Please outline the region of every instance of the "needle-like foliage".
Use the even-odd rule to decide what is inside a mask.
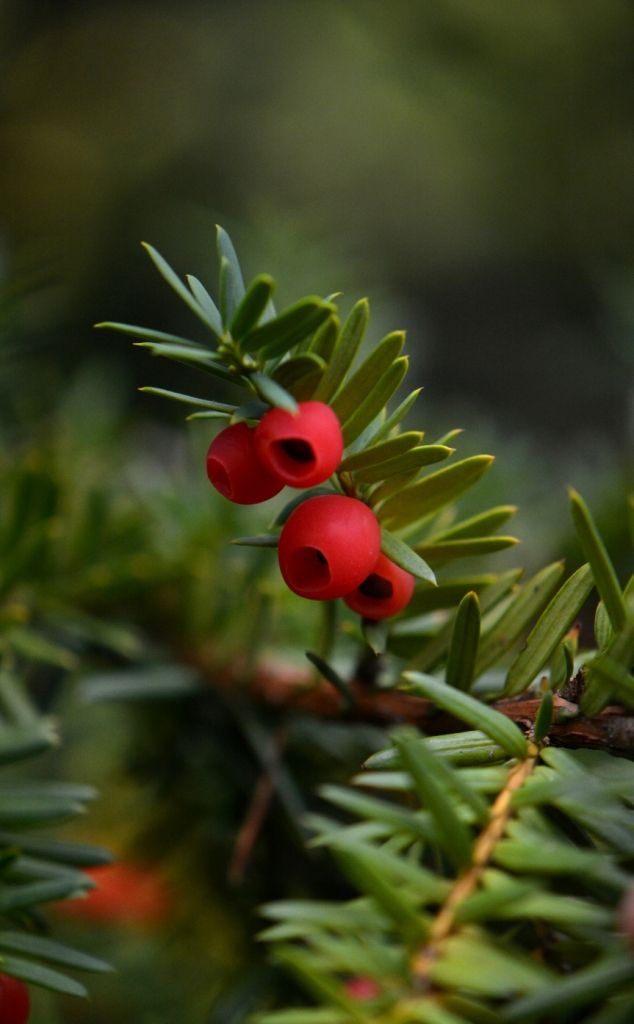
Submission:
[[[232,245],[223,230],[218,233],[220,276],[217,304],[194,278],[187,287],[155,251],[147,248],[160,273],[208,330],[202,342],[123,324],[101,324],[133,335],[154,354],[181,361],[246,391],[248,400],[222,405],[206,392],[195,396],[149,389],[195,408],[194,417],[253,421],[273,405],[292,411],[307,397],[329,402],[340,417],[346,446],[342,463],[325,490],[357,496],[372,506],[381,524],[383,553],[419,579],[409,607],[394,622],[361,624],[363,680],[341,673],[327,661],[333,638],[309,659],[340,695],[346,712],[391,686],[400,714],[454,731],[429,737],[411,728],[397,728],[387,749],[373,756],[350,786],[326,786],[321,795],[335,811],[308,817],[312,845],[329,849],[354,894],[344,901],[282,900],[262,908],[271,923],[261,936],[306,992],[305,1005],[261,1014],[259,1024],[411,1024],[492,1024],[496,1022],[618,1024],[634,1012],[633,955],[619,929],[619,908],[630,885],[634,846],[633,785],[632,746],[634,623],[633,584],[621,587],[585,502],[573,491],[570,508],[587,563],[571,574],[557,561],[524,580],[519,571],[454,575],[455,560],[494,553],[516,542],[496,532],[516,510],[507,504],[461,519],[455,504],[492,466],[489,454],[453,459],[455,432],[424,445],[422,430],[401,427],[419,392],[388,410],[408,368],[401,332],[393,332],[360,357],[368,320],[368,302],[359,300],[342,325],[334,300],[309,296],[277,315],[272,305],[273,281],[263,274],[246,287]],[[594,647],[580,650],[577,621],[593,591],[598,592]],[[276,546],[277,530],[303,496],[290,501],[266,534],[239,540],[257,547]]]

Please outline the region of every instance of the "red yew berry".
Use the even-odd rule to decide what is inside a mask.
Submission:
[[[248,505],[264,501],[279,493],[283,486],[280,479],[272,476],[260,462],[256,453],[253,440],[254,430],[243,421],[232,425],[221,431],[210,445],[207,456],[207,474],[212,485],[224,496],[235,503]]]
[[[347,996],[355,1001],[363,1001],[375,998],[380,995],[381,990],[377,983],[371,978],[363,976],[357,976],[347,980],[344,985]]]
[[[272,409],[264,415],[255,430],[254,440],[258,457],[268,471],[289,486],[299,488],[311,487],[327,480],[338,467],[343,451],[343,439],[339,421],[334,411],[326,404],[316,401],[299,402],[299,411],[295,415],[278,408]]]
[[[326,495],[307,499],[292,512],[280,535],[278,555],[282,576],[291,590],[303,597],[319,600],[334,599],[350,592],[367,577],[380,553],[380,530],[378,522],[372,511],[362,502],[354,498],[337,495]]]
[[[409,602],[413,593],[415,582],[414,577],[391,561],[385,555],[380,554],[376,563],[369,574],[354,591],[344,596],[345,603],[354,611],[366,618],[375,620],[393,616],[402,610]]]
[[[90,869],[85,872],[98,885],[82,898],[74,900],[66,900],[58,907],[63,915],[81,918],[108,925],[151,927],[165,924],[173,910],[173,899],[170,890],[158,872],[149,866],[129,864],[122,862]]]
[[[0,1021],[4,1024],[24,1024],[28,1021],[30,1010],[30,999],[27,987],[22,981],[6,974],[0,974]]]

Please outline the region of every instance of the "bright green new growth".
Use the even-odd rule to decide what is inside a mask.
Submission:
[[[263,1014],[259,1024],[411,1024],[493,1024],[498,1021],[616,1024],[634,1013],[633,961],[614,925],[618,904],[631,881],[634,839],[632,762],[603,751],[565,751],[556,745],[567,721],[597,714],[610,703],[634,709],[634,587],[622,589],[587,507],[573,491],[570,508],[587,563],[568,577],[558,561],[523,582],[519,571],[450,574],[456,559],[494,553],[516,542],[495,532],[516,509],[506,504],[460,521],[453,503],[491,467],[491,455],[472,456],[435,469],[433,463],[452,459],[454,433],[424,446],[422,430],[400,428],[418,393],[414,392],[390,414],[387,408],[408,369],[399,332],[390,333],[356,364],[370,318],[366,300],[356,303],[342,327],[335,302],[310,295],[277,316],[271,304],[272,279],[260,274],[246,289],[232,244],[220,230],[218,307],[200,283],[189,277],[189,290],[154,250],[148,250],[162,275],[209,331],[202,343],[122,324],[103,325],[132,334],[155,354],[192,365],[248,391],[247,404],[223,405],[212,398],[146,389],[199,408],[196,417],[256,418],[272,404],[291,410],[299,399],[329,401],[340,417],[347,449],[331,489],[360,497],[373,507],[382,525],[383,551],[421,581],[410,605],[395,622],[362,629],[366,647],[385,671],[381,682],[424,702],[430,724],[439,712],[469,727],[467,732],[427,738],[408,729],[395,732],[390,748],[372,757],[352,787],[325,787],[322,796],[355,821],[312,816],[313,845],[329,847],[355,894],[343,902],[288,900],[263,908],[273,924],[260,936],[272,944],[275,959],[296,977],[313,1005]],[[331,665],[326,650],[308,657],[353,712],[361,688]],[[602,599],[596,614],[596,650],[578,656],[576,620],[594,588]],[[372,979],[376,992],[365,999],[356,998],[348,983],[360,977]],[[239,540],[242,545],[275,546],[275,532]],[[603,745],[632,751],[625,728],[620,742],[614,729]],[[513,703],[494,700],[521,696],[529,709],[513,721]],[[275,530],[307,494],[290,502],[271,529]]]

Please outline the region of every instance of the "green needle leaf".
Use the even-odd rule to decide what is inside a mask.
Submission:
[[[233,244],[227,232],[217,224],[216,229],[216,244],[220,268],[220,302],[223,321],[226,325],[233,316],[245,293],[245,287],[239,261]]]
[[[387,462],[418,445],[423,437],[423,433],[418,431],[411,431],[363,449],[357,452],[350,454],[343,459],[338,472],[355,471]]]
[[[414,861],[389,850],[388,846],[376,847],[358,832],[354,833],[353,826],[329,835],[323,845],[353,847],[362,851],[365,860],[389,880],[399,885],[405,884],[413,890],[419,899],[436,901],[444,898],[451,887],[449,882],[421,865],[419,861]],[[424,815],[430,833],[428,812],[418,812]]]
[[[442,986],[470,989],[494,997],[510,996],[519,993],[539,991],[553,976],[552,972],[540,963],[518,950],[513,950],[508,943],[502,949],[486,938],[485,933],[469,934],[459,932],[446,941],[442,954],[435,962],[430,973],[432,980]]]
[[[443,444],[447,445],[450,444],[458,437],[463,433],[463,428],[453,428],[437,439],[435,443],[439,444]]]
[[[457,1015],[447,1009],[433,998],[419,999],[407,1003],[406,1010],[408,1024],[469,1024],[466,1018]]]
[[[391,333],[381,340],[357,370],[339,390],[330,404],[342,423],[346,422],[354,413],[357,409],[361,400],[365,398],[380,378],[390,367],[394,361],[400,354],[404,344],[405,336],[401,330]]]
[[[273,373],[273,378],[283,387],[290,392],[299,400],[305,401],[312,395],[325,371],[325,363],[322,358],[311,352],[305,352],[297,355],[281,363]]]
[[[104,961],[78,951],[47,938],[22,932],[1,931],[0,936],[0,950],[7,950],[11,952],[23,953],[27,956],[37,957],[49,962],[79,970],[102,973],[112,971],[112,967]]]
[[[564,572],[564,563],[558,560],[541,570],[519,588],[509,605],[490,630],[482,636],[476,667],[476,677],[480,676],[486,669],[497,662],[500,657],[510,650],[544,605],[556,587]]]
[[[456,612],[447,660],[446,675],[447,685],[462,690],[466,692],[470,690],[473,679],[480,632],[480,609],[477,595],[473,592],[469,592],[462,599]]]
[[[503,1024],[521,1024],[530,1019],[543,1019],[545,1014],[550,1018],[560,1010],[567,1018],[573,1008],[588,1002],[594,1003],[604,995],[612,993],[624,982],[631,981],[632,975],[632,954],[622,953],[599,959],[589,966],[578,969],[568,976],[561,976],[551,983],[516,1001],[503,1011],[500,1018]]]
[[[246,536],[233,539],[229,542],[236,546],[267,547],[276,548],[279,543],[279,534],[262,534],[264,535]]]
[[[504,692],[506,696],[513,696],[524,691],[530,684],[539,672],[545,668],[558,645],[569,629],[592,589],[594,582],[590,566],[586,564],[581,567],[570,577],[545,609],[528,638],[526,645],[509,669]]]
[[[270,408],[270,404],[257,399],[248,402],[236,408],[231,417],[231,422],[236,423],[242,421],[259,420]]]
[[[541,702],[535,719],[534,730],[534,738],[536,743],[541,743],[549,733],[552,722],[553,712],[553,695],[551,690],[547,689],[543,694]]]
[[[255,328],[267,307],[275,288],[275,281],[268,275],[263,274],[256,277],[251,283],[236,309],[229,326],[230,332],[235,339],[240,340]]]
[[[311,1007],[309,1008],[304,1007],[296,1009],[286,1009],[258,1014],[258,1024],[349,1024],[350,1018],[346,1011],[332,1008]]]
[[[216,411],[200,411],[186,416],[186,421],[210,420],[219,419],[233,419],[232,414]]]
[[[298,413],[298,406],[293,396],[274,380],[262,373],[256,372],[251,375],[251,380],[259,396],[271,405],[285,410],[293,414]]]
[[[403,615],[408,618],[442,609],[454,609],[467,592],[472,591],[478,593],[495,582],[498,577],[493,574],[483,574],[465,577],[458,577],[439,582],[436,588],[420,588],[413,596]]]
[[[25,982],[59,993],[87,999],[88,993],[85,987],[78,982],[57,971],[34,962],[11,956],[2,956],[2,968],[9,974]]]
[[[380,908],[402,929],[407,940],[411,942],[421,938],[424,930],[422,920],[410,902],[403,894],[401,889],[386,879],[385,872],[377,869],[360,844],[343,844],[333,846],[333,851],[344,872],[362,892],[372,896]]]
[[[518,544],[517,538],[510,536],[494,536],[492,537],[478,537],[434,542],[430,541],[415,545],[414,550],[431,563],[439,563],[462,558],[480,556],[497,552]]]
[[[597,605],[594,623],[594,632],[597,646],[599,650],[605,649],[613,639],[614,633],[604,602],[600,601]]]
[[[354,791],[349,788],[327,784],[320,787],[320,795],[337,806],[365,820],[376,821],[388,827],[390,831],[428,840],[431,833],[429,817],[421,812],[416,813],[396,805],[391,801],[379,799]]]
[[[567,635],[557,647],[551,660],[550,669],[550,687],[555,692],[562,688],[572,677],[574,673],[574,663],[575,643],[569,634]]]
[[[390,529],[399,529],[439,509],[455,499],[477,481],[490,468],[494,457],[486,455],[471,457],[435,472],[412,484],[386,501],[379,511],[379,516]]]
[[[0,731],[0,765],[30,758],[36,755],[59,745],[59,736],[56,721],[50,718],[41,718],[33,725],[16,725]]]
[[[517,512],[517,506],[506,505],[493,508],[478,514],[436,534],[428,540],[430,544],[442,540],[453,540],[485,536],[493,532]]]
[[[181,345],[191,348],[199,348],[203,351],[208,352],[206,348],[193,340],[169,333],[152,329],[124,323],[106,321],[97,323],[93,326],[97,329],[108,329],[147,341],[152,341],[174,345]]]
[[[483,732],[507,751],[510,756],[520,759],[526,758],[527,747],[525,738],[518,726],[504,715],[472,697],[429,676],[414,672],[404,672],[405,691],[432,700],[441,708],[473,727]]]
[[[442,762],[428,750],[418,735],[411,730],[403,730],[392,735],[392,741],[399,753],[401,762],[413,779],[416,791],[423,807],[429,811],[433,818],[437,830],[439,843],[458,872],[470,864],[472,842],[470,832],[457,815],[451,800],[447,798],[446,784],[447,780],[446,775],[453,775],[446,761]]]
[[[381,655],[385,654],[389,637],[389,626],[387,620],[379,620],[361,619],[361,629],[363,638],[375,655]]]
[[[405,488],[417,477],[418,470],[404,474],[397,474],[388,478],[376,486],[372,491],[369,498],[369,503],[374,509],[383,501],[395,494],[402,493]]]
[[[237,374],[231,374],[224,365],[216,361],[210,353],[200,346],[190,346],[149,342],[136,342],[136,347],[148,348],[153,356],[166,358],[189,365],[195,366],[220,378],[234,383],[243,382],[244,378]]]
[[[77,878],[74,872],[72,875],[65,875],[52,879],[40,880],[30,883],[3,887],[0,897],[0,913],[9,915],[27,909],[37,903],[56,901],[66,899],[80,895],[86,890],[94,888],[94,884],[84,875],[85,885],[78,886]]]
[[[34,796],[29,799],[24,797],[12,799],[8,796],[0,795],[0,828],[23,828],[35,826],[42,826],[53,823],[65,821],[83,812],[83,804],[72,800],[54,799],[49,796],[42,798]]]
[[[396,359],[357,407],[355,412],[342,425],[343,438],[346,446],[356,439],[380,412],[401,384],[406,374],[408,366],[408,357],[401,357]]]
[[[626,607],[617,576],[604,544],[586,504],[576,491],[570,489],[569,493],[572,514],[578,536],[585,555],[591,567],[594,578],[614,630],[622,629],[626,620]]]
[[[342,1009],[346,1014],[346,1023],[365,1024],[366,1016],[353,1000],[348,998],[342,985],[334,980],[322,971],[318,971],[313,965],[312,960],[304,950],[289,945],[276,949],[275,959],[286,969],[293,973],[302,985],[306,989],[318,1000]]]
[[[34,836],[7,832],[3,830],[0,834],[0,846],[17,847],[24,854],[56,863],[81,867],[91,867],[111,863],[114,858],[110,852],[100,847],[49,839],[43,839]]]
[[[310,651],[305,652],[307,658],[318,670],[325,679],[340,693],[344,700],[344,704],[346,708],[350,708],[354,706],[355,702],[355,696],[348,682],[344,680],[328,662],[319,655]]]
[[[397,474],[407,474],[416,472],[425,466],[439,462],[449,457],[455,450],[444,446],[432,445],[414,447],[400,455],[375,465],[355,471],[356,479],[362,483],[375,483]]]
[[[161,275],[193,313],[218,337],[218,332],[214,322],[214,317],[210,318],[208,314],[194,297],[190,291],[167,262],[155,248],[147,243],[141,243]]]
[[[308,351],[324,360],[326,364],[330,362],[338,339],[340,328],[340,324],[338,319],[335,315],[331,315],[317,330],[309,345]]]
[[[407,544],[382,527],[381,532],[381,550],[389,559],[409,573],[432,584],[436,585],[436,577],[427,563]]]
[[[458,732],[445,735],[428,737],[426,743],[433,752],[446,758],[453,764],[461,766],[492,765],[504,760],[506,755],[499,745],[493,744],[488,736],[481,731],[472,730],[465,732]],[[375,769],[396,768],[400,767],[400,762],[392,749],[388,748],[371,755],[364,764],[366,768]]]
[[[345,902],[303,899],[283,899],[260,906],[260,912],[265,918],[300,925],[318,926],[345,932],[355,931],[361,928],[379,928],[385,924],[386,919],[366,901],[357,900]]]
[[[196,673],[184,665],[175,664],[171,665],[162,664],[154,667],[149,666],[142,669],[129,669],[111,672],[95,673],[82,681],[80,692],[82,700],[87,703],[107,701],[154,700],[182,698],[200,691]]]
[[[616,634],[607,647],[586,665],[586,684],[580,705],[585,715],[592,716],[598,714],[610,701],[613,693],[617,694],[620,700],[630,706],[634,706],[634,678],[628,670],[634,659],[634,619],[631,619],[622,631]]]
[[[334,307],[317,296],[308,296],[289,307],[276,317],[250,331],[242,340],[243,350],[250,352],[261,352],[265,359],[273,359],[282,355],[307,338],[333,313]]]
[[[75,653],[56,643],[32,629],[23,626],[9,630],[4,636],[4,643],[17,653],[34,661],[39,661],[68,670],[77,667],[78,658]]]
[[[205,314],[207,318],[208,323],[218,336],[222,336],[223,330],[220,313],[211,296],[202,283],[194,275],[186,275],[186,279],[194,297]]]
[[[374,436],[373,441],[376,442],[388,436],[391,431],[402,422],[409,412],[422,391],[422,388],[417,388],[409,394],[393,413],[388,416],[379,428]],[[436,442],[440,444],[445,442]]]
[[[145,393],[165,398],[185,404],[219,412],[231,414],[236,410],[235,406],[172,391],[161,388],[151,387],[140,387],[139,391]]]
[[[344,380],[352,364],[363,339],[369,318],[369,304],[365,298],[357,302],[350,313],[342,329],[336,344],[327,370],[314,396],[317,401],[329,402]]]
[[[450,643],[452,623],[447,621],[438,631],[419,651],[408,664],[408,669],[417,669],[428,671],[443,659]],[[511,570],[506,573],[502,574],[489,586],[483,589],[479,598],[482,616],[493,610],[507,595],[509,591],[516,583],[521,573],[517,570]],[[478,674],[476,666],[476,679]]]
[[[531,833],[529,840],[523,836],[519,838],[504,838],[497,845],[493,857],[497,864],[511,871],[532,874],[561,875],[566,879],[576,875],[591,881],[598,881],[620,891],[629,880],[626,873],[614,865],[613,859],[598,850],[577,847],[568,841],[555,841],[544,835]]]

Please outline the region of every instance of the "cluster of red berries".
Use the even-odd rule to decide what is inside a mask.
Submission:
[[[30,1010],[30,1000],[28,990],[23,982],[11,976],[4,974],[0,974],[0,1021],[4,1024],[24,1024],[28,1021]]]
[[[382,554],[380,528],[373,511],[357,498],[334,494],[309,497],[293,510],[281,531],[278,554],[281,573],[288,587],[301,596],[318,601],[342,597],[351,609],[370,619],[380,619],[396,614],[408,603],[414,589],[414,578]],[[228,499],[239,504],[253,504],[272,498],[286,485],[297,488],[313,487],[326,481],[339,467],[344,447],[340,423],[334,411],[321,401],[299,402],[297,415],[275,407],[267,412],[254,428],[241,421],[223,430],[210,445],[207,457],[207,472],[212,485]]]

